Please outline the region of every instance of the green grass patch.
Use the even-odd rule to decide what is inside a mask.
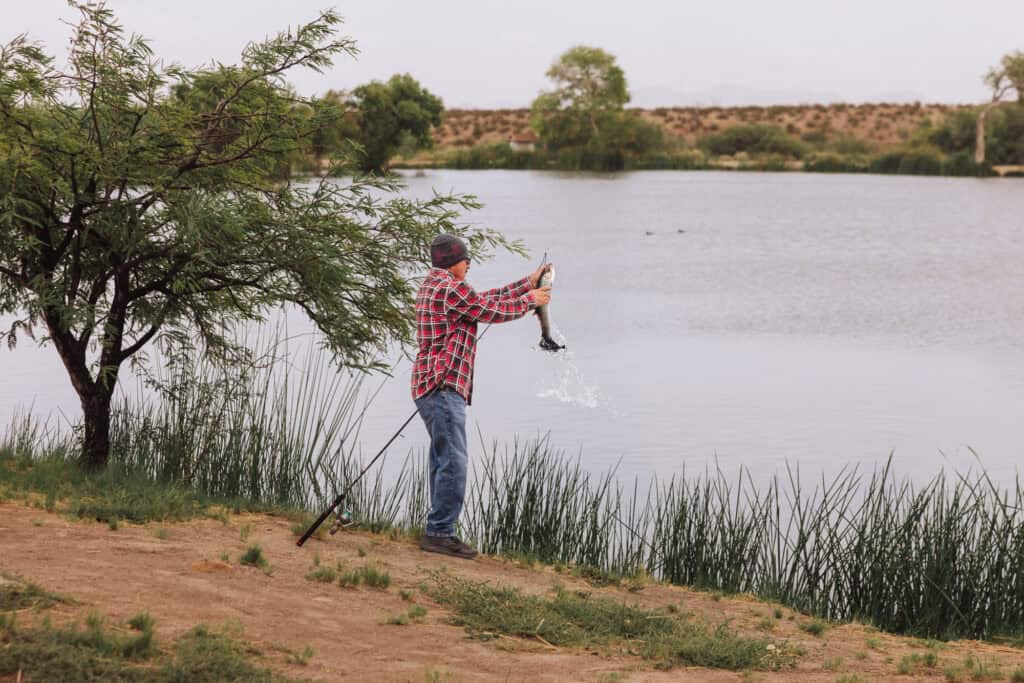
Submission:
[[[390,573],[371,564],[366,564],[351,571],[345,572],[341,572],[338,579],[339,583],[342,587],[356,587],[360,585],[365,585],[372,588],[385,589],[389,587],[391,583]]]
[[[322,583],[332,583],[337,581],[341,568],[340,562],[336,567],[330,567],[322,564],[318,555],[314,559],[313,567],[305,574],[305,579],[310,581]]]
[[[306,666],[315,654],[315,652],[311,646],[306,646],[300,651],[289,651],[286,656],[286,661],[290,664],[302,666]]]
[[[270,683],[287,680],[250,661],[252,651],[224,635],[217,634],[204,627],[197,627],[179,638],[169,651],[162,651],[157,647],[153,618],[144,613],[129,620],[130,632],[109,624],[97,614],[89,615],[83,628],[76,624],[61,628],[53,628],[46,619],[39,627],[23,627],[11,616],[0,615],[0,676],[16,676],[20,670],[23,681],[60,681],[68,683],[110,681],[170,683],[180,681],[213,683],[223,681]]]
[[[263,554],[262,548],[259,544],[255,544],[248,547],[244,553],[239,557],[239,563],[243,565],[256,567],[261,569],[269,575],[272,570],[269,563]]]
[[[184,521],[207,515],[214,516],[213,505],[226,505],[269,512],[280,511],[275,507],[246,504],[239,506],[237,501],[212,499],[173,483],[157,482],[114,465],[99,473],[88,473],[82,470],[62,450],[39,457],[18,456],[9,446],[0,449],[0,490],[6,499],[19,495],[26,503],[81,519],[91,519],[117,529],[121,523]]]
[[[798,628],[802,631],[814,636],[821,636],[827,628],[827,624],[820,620],[813,620],[809,621],[803,621],[798,623]]]
[[[925,653],[914,653],[903,656],[897,668],[897,672],[901,675],[910,675],[915,673],[922,668],[935,669],[938,665],[938,655],[933,651]]]
[[[415,605],[405,612],[389,617],[384,624],[393,625],[406,625],[410,623],[422,620],[428,612],[423,606]]]
[[[586,593],[574,593],[556,586],[554,598],[526,595],[513,588],[500,588],[438,573],[428,590],[433,599],[455,611],[455,623],[464,626],[472,637],[488,639],[500,634],[535,639],[557,646],[602,647],[620,646],[664,667],[689,665],[738,670],[757,668],[773,669],[795,663],[795,656],[783,646],[762,638],[746,638],[735,633],[725,624],[715,626],[671,614],[666,610],[646,610],[604,597],[593,597]]]
[[[992,657],[982,659],[973,655],[968,655],[964,662],[964,667],[970,679],[974,681],[989,681],[1002,680],[1004,676],[1000,662]]]
[[[58,594],[46,590],[37,585],[5,572],[0,572],[0,612],[14,611],[30,608],[46,609],[58,603],[70,603],[69,599]]]

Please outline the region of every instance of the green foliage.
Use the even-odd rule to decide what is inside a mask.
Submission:
[[[532,103],[531,126],[538,132],[544,149],[550,153],[556,167],[562,169],[619,170],[626,167],[628,159],[642,157],[664,147],[664,134],[661,127],[623,109],[629,98],[624,74],[613,56],[598,48],[578,45],[565,53],[548,69],[547,76],[556,84],[552,90],[541,93]]]
[[[990,70],[985,77],[986,84],[993,90],[993,100],[1001,99],[1002,95],[1015,90],[1019,102],[1024,102],[1024,51],[1016,51],[1005,55],[1000,59],[1000,65]]]
[[[311,100],[308,105],[308,115],[316,121],[311,127],[313,131],[310,138],[310,150],[314,158],[318,160],[328,156],[343,157],[351,151],[351,142],[357,138],[359,132],[357,112],[345,93],[329,89],[321,98]]]
[[[390,574],[385,570],[380,569],[374,565],[366,564],[348,572],[340,572],[338,581],[340,586],[345,587],[356,587],[362,584],[372,588],[385,589],[389,587],[391,582]]]
[[[496,142],[475,146],[465,149],[456,149],[449,152],[442,158],[442,164],[446,167],[458,169],[485,169],[494,168],[519,170],[524,169],[542,169],[550,167],[549,156],[542,150],[530,152],[512,150],[508,142]]]
[[[819,620],[814,620],[810,621],[802,621],[798,623],[799,629],[814,636],[819,636],[823,634],[827,627],[827,624]]]
[[[439,232],[465,233],[457,212],[477,206],[469,197],[437,196],[423,201],[392,198],[399,186],[395,180],[366,177],[343,183],[324,180],[301,186],[280,182],[287,159],[309,148],[311,136],[325,119],[287,87],[284,76],[296,69],[324,70],[336,56],[354,53],[353,41],[334,37],[340,18],[328,10],[311,22],[245,48],[238,65],[217,64],[193,70],[163,65],[143,38],[126,35],[108,8],[95,3],[73,3],[83,17],[73,30],[67,70],[22,36],[0,47],[0,313],[15,317],[7,341],[40,330],[60,355],[84,408],[83,463],[95,469],[108,461],[110,405],[124,363],[146,369],[146,347],[158,341],[170,359],[197,346],[226,364],[250,360],[229,332],[287,303],[304,312],[324,334],[324,341],[342,365],[353,368],[381,368],[381,353],[413,338],[411,269],[423,265],[430,240]],[[429,98],[416,105],[417,84],[406,76],[391,80],[398,120],[434,120],[440,105]],[[486,246],[509,245],[498,234],[473,232],[474,256],[486,256]]]
[[[782,648],[762,639],[750,639],[736,635],[723,624],[714,628],[690,619],[682,619],[659,610],[645,610],[608,598],[577,594],[557,587],[553,600],[524,594],[513,588],[499,588],[458,578],[437,574],[430,590],[432,597],[455,612],[455,623],[464,626],[471,636],[486,639],[498,634],[537,639],[559,646],[607,646],[639,641],[641,655],[666,667],[684,665],[731,669],[774,668],[793,663],[792,654],[782,654]]]
[[[268,564],[266,559],[263,555],[261,547],[257,544],[248,547],[246,551],[239,557],[239,563],[244,565],[265,568]]]
[[[385,83],[376,81],[357,87],[353,92],[354,106],[358,112],[358,131],[355,137],[362,149],[360,165],[363,171],[381,173],[387,168],[389,161],[401,148],[407,156],[412,150],[432,147],[431,128],[441,124],[442,102],[408,74],[395,75]]]
[[[13,619],[0,616],[0,640],[5,644],[0,650],[0,676],[14,677],[17,672],[24,672],[27,681],[140,681],[144,680],[165,681],[175,680],[166,666],[161,666],[154,671],[152,661],[158,654],[152,620],[135,618],[137,635],[123,635],[110,629],[99,615],[93,613],[88,616],[84,629],[75,624],[59,629],[52,628],[47,621],[39,628],[20,628]]]
[[[985,126],[985,169],[990,165],[1024,165],[1024,103],[1005,103],[994,107],[987,114]],[[937,125],[925,125],[916,135],[922,142],[933,145],[948,155],[956,157],[968,155],[973,164],[973,153],[976,140],[976,126],[980,110],[960,110],[948,113]]]
[[[943,157],[940,151],[934,148],[925,146],[920,146],[901,150],[897,150],[880,155],[872,160],[869,167],[872,172],[885,174],[890,173],[905,175],[942,175],[943,169]]]
[[[316,566],[304,575],[307,580],[322,583],[333,583],[338,579],[340,567],[336,568],[325,566]]]
[[[33,583],[25,581],[9,573],[0,571],[0,612],[15,611],[31,608],[45,609],[62,602],[68,602],[68,600],[58,594],[46,590]]]
[[[405,612],[388,618],[385,623],[389,625],[406,625],[412,622],[420,621],[425,617],[427,610],[421,606],[417,605],[412,607]]]
[[[777,127],[759,124],[733,126],[720,133],[703,138],[699,144],[709,153],[715,155],[733,155],[743,152],[754,155],[775,154],[788,158],[800,159],[807,153],[808,149],[805,143]]]
[[[901,659],[897,669],[898,673],[902,675],[910,675],[916,672],[920,668],[934,669],[939,665],[938,657],[935,652],[928,652],[923,654],[913,653],[903,656]]]
[[[824,669],[827,671],[837,671],[841,669],[843,664],[843,659],[840,657],[834,657],[824,661],[822,667]]]

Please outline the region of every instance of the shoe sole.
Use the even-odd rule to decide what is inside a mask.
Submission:
[[[471,555],[455,553],[443,549],[420,546],[421,551],[431,552],[457,558],[469,560],[475,559],[479,553],[475,553]]]

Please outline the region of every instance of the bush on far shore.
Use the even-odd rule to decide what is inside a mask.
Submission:
[[[802,159],[810,150],[806,143],[777,127],[759,124],[733,126],[719,133],[703,138],[699,143],[702,148],[712,155],[729,156],[742,152],[755,155],[773,154],[792,159]]]

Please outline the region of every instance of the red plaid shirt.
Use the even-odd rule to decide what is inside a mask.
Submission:
[[[478,293],[466,282],[456,280],[448,270],[433,267],[418,291],[416,305],[418,353],[412,374],[411,385],[413,399],[421,398],[437,385],[453,388],[470,404],[471,400],[477,337],[477,322],[496,323],[511,321],[522,317],[535,308],[529,279],[525,278],[500,288]]]

